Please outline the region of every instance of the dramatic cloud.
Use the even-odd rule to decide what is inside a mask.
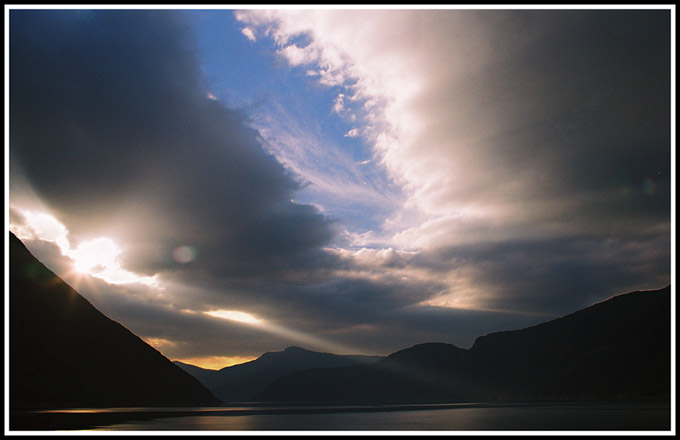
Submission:
[[[448,10],[256,10],[232,12],[215,29],[212,12],[93,10],[12,10],[10,14],[10,227],[40,257],[103,311],[175,359],[246,358],[294,344],[318,350],[383,354],[421,342],[440,341],[466,346],[485,333],[535,324],[629,290],[665,287],[671,280],[670,14],[666,11]],[[72,274],[84,249],[113,251]],[[107,266],[141,278],[119,283],[98,276]],[[230,99],[227,86],[261,95]],[[237,111],[229,102],[252,102]]]
[[[286,266],[313,265],[322,257],[317,250],[333,237],[332,225],[311,207],[290,202],[299,185],[272,156],[264,152],[257,132],[248,127],[245,116],[205,97],[206,93],[192,50],[190,33],[173,12],[64,12],[13,11],[11,41],[11,154],[36,191],[73,234],[82,237],[105,233],[114,235],[128,251],[125,261],[146,274],[183,269],[170,255],[178,246],[194,246],[198,255],[193,264],[208,270],[255,273],[283,270]]]
[[[264,150],[259,134],[249,126],[246,116],[208,98],[193,51],[191,34],[178,13],[131,11],[11,11],[11,115],[12,203],[19,203],[34,191],[47,212],[68,228],[58,233],[76,243],[106,236],[123,249],[124,269],[148,276],[162,275],[165,300],[141,307],[139,301],[114,292],[110,298],[92,302],[144,336],[168,337],[144,332],[149,322],[175,322],[181,327],[184,319],[163,320],[162,307],[184,307],[197,310],[237,302],[241,308],[268,300],[258,294],[269,286],[268,279],[299,281],[328,262],[329,255],[321,249],[334,235],[333,225],[313,207],[290,201],[301,183]],[[178,249],[190,249],[195,253],[190,261],[177,259]],[[193,286],[197,292],[188,297],[186,286]],[[27,221],[15,218],[15,225],[25,226]],[[110,291],[114,288],[99,285],[97,291]],[[86,289],[85,295],[92,298],[94,289]]]
[[[524,300],[555,310],[583,304],[605,290],[601,277],[619,279],[618,285],[654,286],[661,280],[669,281],[671,176],[670,149],[670,14],[666,11],[584,11],[406,10],[400,11],[255,10],[238,13],[239,19],[272,38],[293,66],[303,63],[318,75],[319,83],[340,88],[333,110],[344,112],[349,101],[363,104],[363,134],[373,145],[375,156],[404,191],[403,207],[385,220],[381,229],[354,235],[354,245],[419,250],[437,255],[449,248],[464,254],[481,246],[494,250],[506,268],[523,267],[534,258],[539,263],[548,249],[559,262],[549,269],[514,272],[515,284],[502,277],[490,283],[480,273],[472,278],[478,283],[474,304],[507,307],[504,297],[517,298],[519,290],[512,287],[523,277]],[[612,242],[624,249],[637,248],[647,261],[656,261],[643,276],[632,267],[639,267],[634,255],[611,252]],[[447,266],[448,271],[479,273],[471,259]],[[575,253],[573,243],[590,242],[588,256]],[[448,299],[454,303],[471,303],[452,289]],[[600,274],[601,266],[623,268],[615,273]],[[502,254],[519,245],[527,255]],[[301,34],[308,36],[304,45],[295,45]],[[554,291],[546,300],[545,289]]]

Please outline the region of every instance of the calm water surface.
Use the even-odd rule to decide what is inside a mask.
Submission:
[[[10,420],[10,429],[28,430],[39,429],[82,429],[100,431],[477,431],[534,431],[667,431],[671,429],[671,416],[670,405],[660,404],[519,405],[491,406],[480,404],[457,405],[421,405],[378,407],[273,408],[259,407],[235,407],[176,409],[115,409],[56,412],[27,415],[13,426]]]

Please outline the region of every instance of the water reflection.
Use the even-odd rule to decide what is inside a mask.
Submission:
[[[110,431],[357,431],[628,431],[670,431],[671,423],[670,405],[664,404],[518,405],[492,406],[484,404],[456,404],[452,405],[423,405],[340,407],[247,407],[193,408],[118,408],[86,410],[48,411],[12,416],[10,426],[11,430],[52,430],[56,429]]]

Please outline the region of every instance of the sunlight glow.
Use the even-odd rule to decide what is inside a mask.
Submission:
[[[15,225],[10,222],[10,227],[17,235],[21,239],[38,239],[55,243],[62,251],[70,249],[70,244],[68,238],[68,230],[64,225],[51,215],[44,212],[36,212],[24,210],[19,210],[24,217],[26,225]]]
[[[328,350],[340,353],[355,353],[359,351],[351,347],[328,340],[309,333],[299,331],[281,326],[258,318],[248,313],[239,311],[227,310],[215,310],[203,313],[213,317],[255,326],[258,330],[275,335],[282,338],[291,340],[303,345],[322,350]],[[193,311],[185,310],[186,312],[193,313]]]
[[[100,237],[98,238],[80,243],[76,249],[70,253],[70,257],[74,260],[75,269],[79,272],[84,273],[92,273],[102,272],[117,265],[117,259],[122,250],[109,238]]]
[[[55,243],[59,248],[62,255],[73,260],[73,269],[80,276],[87,275],[101,279],[110,284],[120,284],[139,283],[154,287],[159,287],[156,276],[151,277],[138,275],[123,268],[119,257],[122,252],[121,248],[111,239],[106,237],[99,237],[81,242],[73,249],[68,238],[69,232],[66,226],[49,213],[43,212],[34,212],[17,208],[23,217],[23,224],[10,224],[10,230],[18,232],[17,236],[21,239],[40,240]]]
[[[204,356],[206,357],[183,358],[174,360],[206,369],[217,370],[227,367],[248,362],[256,359],[256,357],[250,356],[236,356],[232,357],[228,356]]]
[[[160,351],[162,351],[167,348],[171,348],[176,345],[174,342],[164,338],[159,338],[149,337],[147,338],[143,338],[145,342]]]
[[[99,237],[94,239],[82,242],[78,246],[75,250],[69,251],[66,255],[74,260],[74,268],[78,273],[91,276],[102,279],[110,284],[119,284],[140,283],[151,286],[159,286],[156,277],[143,277],[126,270],[122,266],[119,257],[122,251],[111,238]]]
[[[252,325],[261,324],[263,321],[259,319],[252,315],[248,313],[239,311],[223,310],[215,310],[213,311],[204,312],[205,314],[222,319],[229,320]]]

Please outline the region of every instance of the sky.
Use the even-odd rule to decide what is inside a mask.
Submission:
[[[444,342],[468,349],[477,337],[496,331],[522,328],[562,316],[621,293],[666,287],[674,281],[675,151],[674,110],[674,7],[583,9],[392,8],[179,9],[8,9],[6,156],[7,181],[6,224],[34,254],[98,308],[171,358],[209,368],[220,368],[293,345],[324,352],[386,355],[422,342]]]

